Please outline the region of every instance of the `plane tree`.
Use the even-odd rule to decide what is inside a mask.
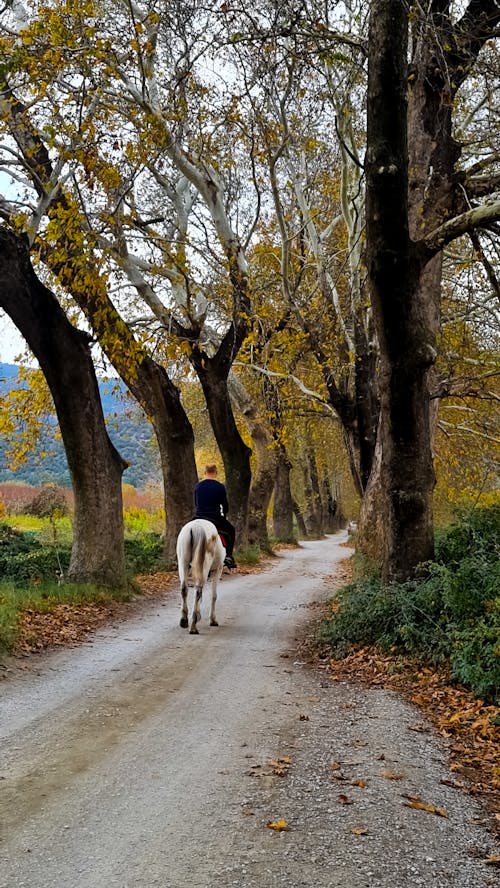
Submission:
[[[123,529],[122,474],[127,465],[116,450],[107,433],[94,366],[91,355],[89,335],[75,327],[67,318],[56,297],[39,279],[32,268],[27,240],[3,225],[0,229],[0,304],[18,327],[38,361],[51,392],[67,456],[74,492],[74,536],[68,573],[68,580],[118,586],[126,585]]]
[[[371,6],[368,77],[367,160],[367,268],[380,352],[380,415],[377,442],[378,456],[364,503],[364,534],[376,539],[386,579],[403,579],[433,555],[432,498],[435,480],[433,464],[429,385],[430,373],[436,358],[436,335],[439,329],[443,248],[461,235],[493,225],[500,216],[500,201],[480,201],[476,178],[458,165],[462,149],[453,132],[454,99],[475,65],[480,49],[494,35],[500,21],[500,9],[496,3],[471,1],[457,19],[453,17],[454,3],[434,2],[425,11],[416,7],[411,17],[405,5],[387,0],[374,0]],[[495,192],[499,181],[494,171],[482,196]]]
[[[76,6],[71,9],[43,8],[32,22],[22,19],[14,36],[4,32],[3,47],[6,58],[0,101],[3,130],[11,138],[4,143],[3,168],[17,181],[21,212],[10,192],[3,206],[3,216],[17,228],[25,228],[35,258],[83,312],[102,348],[152,422],[158,443],[164,480],[166,523],[165,553],[168,559],[173,556],[177,531],[192,515],[192,491],[196,478],[192,429],[181,403],[179,390],[162,366],[154,360],[144,338],[126,323],[109,294],[117,282],[111,278],[109,266],[96,240],[79,197],[84,187],[91,190],[97,172],[116,185],[111,164],[103,162],[99,168],[90,135],[97,132],[94,121],[95,101],[86,99],[85,78],[71,66],[68,73],[65,55],[71,60],[79,40],[85,45],[86,9]],[[60,41],[56,62],[52,56],[56,25]],[[74,78],[78,78],[80,89],[75,89]],[[43,19],[48,29],[39,30]]]

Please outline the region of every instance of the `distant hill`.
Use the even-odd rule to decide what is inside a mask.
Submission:
[[[127,389],[121,380],[111,379],[99,382],[102,404],[109,435],[121,455],[130,465],[124,472],[123,481],[143,490],[148,482],[160,480],[159,456],[152,429],[135,402],[127,393]],[[0,482],[16,480],[35,485],[51,482],[66,486],[70,486],[70,477],[62,441],[56,438],[57,425],[55,415],[52,423],[47,423],[47,429],[24,465],[14,472],[9,469],[5,439],[0,438]],[[18,369],[16,365],[0,363],[0,398],[18,385]]]

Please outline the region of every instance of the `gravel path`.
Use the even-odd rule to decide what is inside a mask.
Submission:
[[[178,627],[179,604],[173,600],[145,605],[136,619],[107,628],[78,648],[42,655],[34,668],[0,684],[0,888],[153,888],[231,888],[407,888],[481,888],[500,885],[499,871],[482,861],[496,850],[478,822],[480,813],[473,800],[448,784],[447,751],[418,711],[391,692],[335,682],[300,661],[295,640],[311,617],[311,604],[326,599],[336,562],[345,557],[344,533],[282,553],[263,574],[224,577],[218,601],[219,629],[208,627],[206,599],[199,636],[193,637]],[[448,816],[409,807],[409,797],[417,797]],[[289,827],[281,831],[267,826],[282,821]]]

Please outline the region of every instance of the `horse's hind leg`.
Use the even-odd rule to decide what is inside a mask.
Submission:
[[[217,626],[219,625],[216,619],[215,610],[216,603],[217,599],[217,582],[218,578],[216,574],[212,579],[212,594],[211,599],[210,622],[210,626]]]
[[[195,601],[193,606],[193,610],[190,629],[190,634],[199,634],[197,627],[197,623],[201,620],[201,611],[202,589],[201,585],[195,588]]]
[[[188,591],[188,584],[186,578],[183,578],[181,586],[181,591],[182,601],[181,610],[180,627],[184,628],[188,628],[188,607],[187,603]]]

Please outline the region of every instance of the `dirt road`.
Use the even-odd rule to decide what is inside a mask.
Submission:
[[[284,552],[263,574],[223,578],[218,603],[219,628],[209,628],[207,595],[198,637],[178,628],[179,603],[172,600],[145,606],[137,619],[102,630],[82,647],[41,656],[35,668],[0,684],[0,888],[153,888],[231,888],[406,888],[481,888],[500,884],[497,871],[480,860],[493,852],[489,835],[475,822],[479,813],[470,798],[440,781],[449,779],[445,749],[423,724],[421,714],[390,692],[331,682],[298,660],[293,639],[311,616],[311,605],[328,597],[336,562],[347,555],[340,535]],[[442,815],[408,807],[408,796],[417,796],[442,811]],[[282,821],[289,827],[281,831],[267,826]]]

